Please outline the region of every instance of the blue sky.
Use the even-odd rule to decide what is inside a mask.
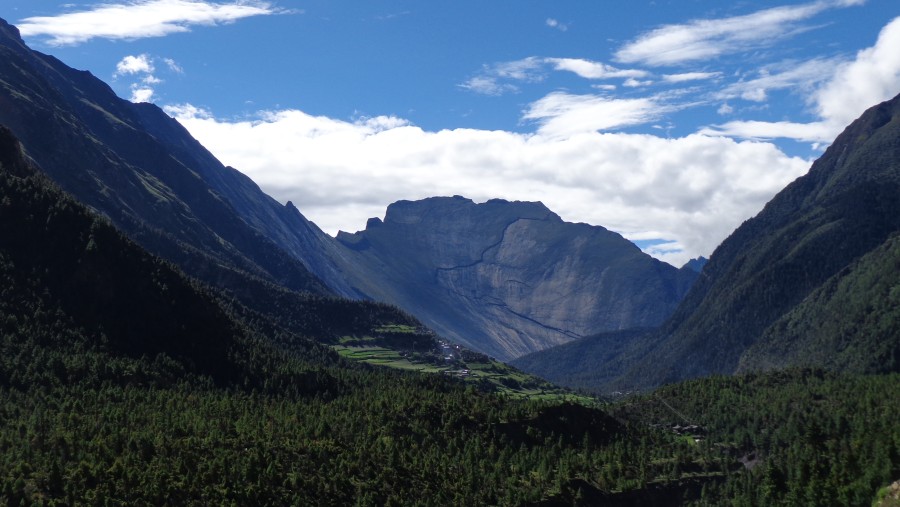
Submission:
[[[154,102],[179,120],[222,161],[245,172],[280,201],[291,200],[326,232],[357,230],[394,200],[458,194],[476,199],[540,200],[567,220],[602,225],[636,241],[651,254],[675,264],[706,254],[791,180],[804,173],[833,137],[867,107],[900,93],[900,4],[894,0],[815,0],[807,2],[630,1],[626,2],[551,1],[427,2],[400,1],[108,0],[104,3],[4,0],[0,15],[20,27],[28,44],[105,80],[125,99]]]

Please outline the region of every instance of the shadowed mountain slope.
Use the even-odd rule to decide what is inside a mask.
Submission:
[[[242,328],[229,319],[211,296],[201,293],[168,263],[150,255],[120,234],[114,227],[65,196],[31,166],[25,158],[20,145],[7,128],[0,127],[0,276],[3,280],[0,310],[4,323],[0,331],[20,337],[20,344],[36,336],[42,337],[41,346],[79,349],[99,347],[113,354],[135,357],[165,355],[175,359],[186,372],[209,376],[221,382],[232,382],[243,374],[234,360],[235,345],[244,335]]]
[[[654,334],[642,338],[600,366],[606,390],[649,386],[717,373],[735,373],[746,350],[751,349],[743,368],[763,368],[801,364],[816,364],[854,371],[896,370],[897,342],[896,311],[882,298],[890,298],[898,278],[895,246],[890,238],[900,230],[900,97],[873,107],[846,128],[808,172],[773,198],[757,216],[745,222],[716,249],[697,281],[673,315]],[[833,324],[823,320],[831,310],[846,313]],[[540,365],[540,358],[529,358],[529,363]],[[817,347],[823,347],[812,356],[805,355]],[[530,371],[541,374],[540,366]]]
[[[134,104],[121,99],[104,83],[87,72],[73,70],[52,57],[30,50],[21,40],[17,30],[0,19],[0,123],[7,125],[23,143],[29,156],[64,189],[106,217],[149,250],[176,262],[189,273],[215,283],[219,266],[225,266],[294,290],[355,295],[342,281],[325,252],[334,243],[290,205],[283,206],[262,192],[250,179],[233,169],[224,167],[179,124],[152,104]]]
[[[900,372],[900,235],[894,235],[884,243],[832,277],[766,330],[760,339],[741,356],[738,372],[758,371],[796,366],[825,368],[853,373]]]

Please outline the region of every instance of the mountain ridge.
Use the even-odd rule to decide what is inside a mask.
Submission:
[[[352,251],[354,262],[372,277],[353,282],[363,291],[406,308],[440,333],[467,346],[506,360],[554,343],[559,344],[596,331],[658,324],[676,304],[697,275],[693,270],[680,270],[649,257],[632,243],[603,227],[565,222],[541,203],[493,199],[480,204],[461,196],[396,202],[388,207],[384,220],[370,219],[365,230],[353,234],[341,233],[336,239]]]
[[[370,220],[366,231],[331,238],[304,217],[293,203],[279,204],[242,173],[222,164],[178,123],[153,104],[134,104],[115,96],[110,87],[87,72],[72,70],[55,58],[29,50],[13,26],[0,24],[0,71],[5,79],[0,85],[0,123],[10,126],[39,166],[65,190],[111,221],[147,249],[176,263],[187,273],[241,297],[257,294],[249,303],[273,318],[283,319],[258,303],[280,298],[272,293],[261,297],[260,282],[312,294],[379,301],[398,306],[419,317],[443,335],[472,348],[504,359],[599,330],[656,324],[670,310],[694,277],[649,260],[634,246],[604,229],[567,224],[542,204],[493,200],[480,204],[498,216],[482,213],[462,224],[449,208],[446,219],[408,215],[420,204],[402,201],[388,206],[384,220]],[[629,304],[607,298],[593,304],[583,281],[593,275],[572,256],[592,234],[595,247],[613,242],[621,255],[639,257],[641,261],[619,263],[618,268],[632,271],[631,282],[642,287],[630,289],[637,299]],[[441,243],[449,234],[429,234],[437,250],[407,237],[401,243],[414,248],[401,253],[378,239],[381,232],[412,226],[415,218],[454,232],[452,244]],[[512,240],[534,244],[535,234],[553,234],[562,253],[553,268],[547,248],[542,269],[525,269],[510,247]],[[627,285],[625,278],[610,272],[603,263],[589,269],[600,271],[610,293]],[[508,275],[495,260],[519,262],[505,285],[498,279]],[[582,294],[581,308],[565,308],[564,294]],[[542,284],[544,292],[527,303],[523,294]],[[595,261],[612,262],[612,257],[589,251]],[[574,234],[568,245],[562,234],[554,226]],[[548,282],[557,268],[564,278]],[[460,198],[458,205],[475,204]],[[547,306],[563,307],[555,313]]]
[[[1,29],[4,50],[3,75],[6,107],[0,110],[0,122],[11,126],[41,168],[65,189],[136,237],[144,232],[142,228],[166,232],[168,239],[147,240],[143,245],[161,254],[192,246],[224,264],[297,290],[357,296],[334,275],[325,283],[309,271],[312,265],[324,278],[335,271],[320,255],[324,234],[295,211],[278,204],[246,176],[223,165],[185,131],[183,127],[152,103],[133,104],[117,97],[110,87],[87,72],[72,70],[53,57],[34,52],[21,41],[17,29],[4,22]],[[70,160],[68,152],[79,152],[81,156]],[[305,242],[305,251],[297,244]]]
[[[696,282],[672,316],[655,331],[643,335],[609,359],[604,351],[596,348],[595,354],[606,358],[595,366],[604,371],[595,387],[610,391],[644,388],[711,374],[731,374],[738,370],[742,355],[755,344],[757,357],[766,356],[759,341],[767,332],[766,342],[775,347],[780,339],[771,328],[827,283],[837,284],[840,274],[883,245],[900,230],[900,95],[870,108],[842,132],[808,172],[779,192],[756,216],[744,222],[715,250]],[[566,359],[557,353],[551,379],[566,378],[575,372],[565,373]],[[541,376],[540,354],[515,364]],[[883,267],[882,277],[897,277],[897,272]],[[883,335],[897,344],[900,333]],[[606,342],[601,337],[593,341],[599,347]],[[818,314],[819,310],[807,310],[806,315]],[[572,364],[583,359],[571,357]],[[818,296],[823,305],[829,300]],[[784,367],[792,363],[777,363]]]

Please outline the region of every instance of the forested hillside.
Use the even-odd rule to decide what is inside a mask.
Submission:
[[[624,401],[616,406],[613,415],[676,429],[684,435],[696,434],[701,441],[697,446],[705,452],[727,449],[741,465],[740,473],[728,474],[725,482],[711,482],[704,487],[702,505],[723,505],[723,498],[730,498],[732,505],[870,505],[875,491],[900,477],[900,381],[900,375],[839,375],[816,370],[793,369],[769,374],[728,377],[716,376],[663,387],[649,394]]]
[[[595,336],[554,351],[558,371],[574,352],[578,371],[564,372],[582,386],[649,385],[735,367],[744,350],[748,375],[709,377],[600,400],[566,397],[542,385],[527,400],[513,389],[526,375],[440,341],[412,316],[385,304],[339,299],[333,293],[360,295],[352,284],[340,283],[338,264],[325,262],[331,244],[290,231],[316,231],[292,206],[280,206],[181,134],[159,110],[121,101],[97,80],[26,48],[13,27],[0,20],[0,118],[11,124],[0,126],[0,505],[537,505],[871,505],[879,489],[900,478],[900,381],[896,370],[900,128],[900,98],[874,108],[847,130],[817,165],[744,226],[711,259],[685,307],[659,331],[636,329]],[[344,359],[369,346],[390,346],[393,366],[409,366],[412,353],[427,352],[442,366],[408,372]],[[449,369],[454,354],[473,357],[500,378],[494,382]],[[664,291],[679,295],[694,275],[663,269]],[[448,265],[456,283],[472,274],[465,263]],[[842,370],[800,369],[756,373],[798,364]],[[479,264],[500,241],[475,250]],[[619,240],[595,228],[598,245]],[[348,243],[360,250],[375,234]],[[291,248],[316,254],[304,260]],[[78,201],[57,185],[78,193]]]
[[[899,472],[897,378],[759,377],[750,379],[718,380],[673,387],[657,395],[709,432],[704,442],[673,431],[652,397],[602,409],[550,401],[513,401],[445,376],[410,373],[346,363],[328,349],[232,303],[226,310],[217,302],[224,298],[187,280],[169,264],[149,255],[53,186],[32,168],[8,130],[0,130],[0,436],[0,502],[11,505],[210,505],[679,505],[694,502],[718,505],[731,498],[749,504],[768,498],[822,499],[834,493],[848,505],[868,505],[877,488]],[[780,449],[799,430],[809,444]],[[741,460],[756,450],[762,465],[748,469]],[[822,468],[821,448],[841,467]],[[799,486],[812,478],[822,490]],[[385,326],[375,313],[367,326]]]
[[[894,372],[900,370],[900,236],[893,236],[880,246],[840,272],[807,297],[803,302],[768,328],[758,343],[746,351],[741,358],[738,371],[755,371],[782,368],[788,365],[798,365],[858,373]]]
[[[0,140],[0,398],[0,503],[16,505],[112,504],[117,505],[204,504],[516,505],[547,500],[570,504],[579,493],[609,497],[643,491],[652,480],[664,487],[679,487],[653,465],[636,472],[636,462],[665,451],[673,437],[645,426],[624,424],[596,408],[549,402],[514,402],[447,377],[377,369],[345,362],[323,345],[307,340],[237,304],[219,305],[227,297],[194,284],[167,263],[144,252],[106,222],[66,196],[35,170],[8,129],[1,129]],[[358,329],[396,325],[375,313],[350,320]],[[604,467],[611,462],[634,463],[630,471],[613,471]],[[325,313],[317,316],[327,323],[336,317]]]

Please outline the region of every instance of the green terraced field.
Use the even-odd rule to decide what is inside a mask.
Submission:
[[[332,347],[344,358],[379,366],[429,373],[441,373],[455,376],[472,383],[487,381],[494,385],[497,391],[513,398],[552,400],[562,400],[590,405],[597,404],[596,399],[568,391],[499,362],[484,362],[460,364],[459,362],[437,365],[419,360],[415,356],[399,351],[377,346],[355,346],[337,345]],[[360,339],[352,339],[358,343]]]

